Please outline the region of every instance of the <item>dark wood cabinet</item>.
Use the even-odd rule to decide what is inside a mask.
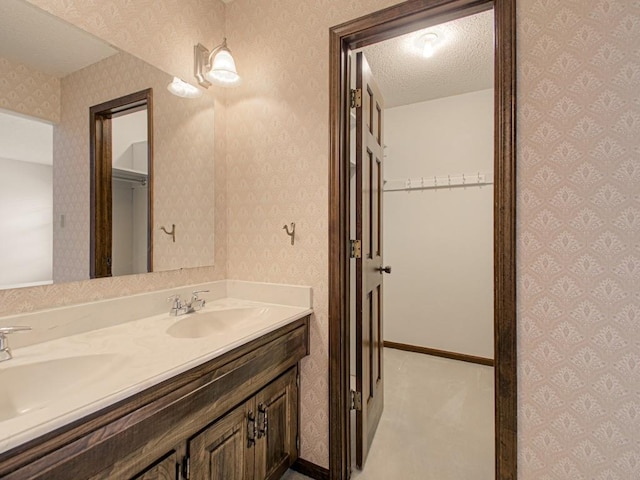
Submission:
[[[190,480],[263,480],[280,478],[287,469],[297,458],[297,447],[298,421],[297,368],[294,367],[260,391],[256,395],[193,438],[189,443],[189,462]]]
[[[121,402],[0,455],[0,477],[4,480],[100,480],[115,479],[148,480],[259,480],[279,478],[297,458],[298,412],[298,362],[309,353],[309,317],[305,317]]]
[[[174,451],[152,466],[139,474],[134,476],[131,480],[174,480],[179,477],[179,459],[177,453]]]
[[[253,402],[249,401],[233,410],[223,418],[207,428],[189,442],[190,462],[189,460],[190,480],[243,480],[252,478],[254,463],[254,457],[250,441],[252,434],[248,428],[252,428],[250,420],[253,414],[251,407]]]
[[[298,397],[296,372],[292,369],[292,371],[273,382],[258,393],[255,398],[257,427],[256,442],[255,480],[272,479],[280,478],[287,469],[298,457],[297,441],[298,437]]]

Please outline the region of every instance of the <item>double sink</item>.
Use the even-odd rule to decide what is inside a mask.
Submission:
[[[13,350],[13,359],[0,363],[0,452],[107,406],[202,363],[310,313],[310,308],[227,299],[208,304],[203,310],[180,316],[158,315]]]

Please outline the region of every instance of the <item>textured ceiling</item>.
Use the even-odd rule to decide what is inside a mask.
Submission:
[[[0,0],[0,56],[26,65],[53,76],[61,77],[117,53],[117,50],[95,37],[44,12],[21,0]]]
[[[430,100],[489,88],[493,88],[493,9],[485,12],[435,26],[362,48],[384,96],[386,108]],[[438,36],[438,44],[432,58],[424,58],[421,51],[416,45],[416,39],[428,32],[435,32]]]

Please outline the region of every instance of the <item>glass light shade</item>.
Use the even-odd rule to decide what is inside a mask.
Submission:
[[[438,35],[434,33],[428,33],[421,36],[417,39],[417,47],[421,50],[423,58],[428,58],[432,57],[435,51],[438,40]]]
[[[228,48],[222,47],[215,55],[213,59],[211,69],[204,73],[205,78],[214,84],[221,86],[234,86],[240,84],[240,78],[237,72],[234,60]]]
[[[190,84],[185,82],[177,77],[174,77],[172,82],[166,88],[173,94],[179,97],[186,98],[196,98],[202,96],[202,91],[198,88]]]

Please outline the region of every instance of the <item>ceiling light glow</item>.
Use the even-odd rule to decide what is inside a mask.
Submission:
[[[432,57],[435,51],[438,41],[438,35],[434,33],[427,33],[417,38],[417,45],[421,52],[424,58],[428,58]]]

